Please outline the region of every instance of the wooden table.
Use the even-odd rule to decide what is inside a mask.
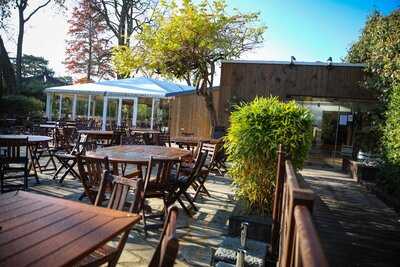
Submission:
[[[34,172],[34,178],[35,176],[37,182],[39,182],[38,176],[37,173],[35,161],[38,163],[38,160],[35,152],[39,145],[42,144],[47,144],[50,140],[51,142],[52,138],[48,136],[36,135],[0,135],[1,140],[2,139],[6,139],[8,138],[12,139],[21,138],[27,138],[28,136],[28,148],[30,160],[30,163],[28,168],[30,172],[32,168]]]
[[[54,124],[40,124],[39,126],[40,128],[53,129],[57,128],[58,127]]]
[[[79,130],[78,133],[81,134],[86,134],[89,141],[90,140],[94,140],[98,141],[98,145],[110,145],[113,137],[114,133],[113,131],[109,131],[93,130]],[[103,140],[105,140],[105,142],[99,142]]]
[[[0,224],[1,228],[0,235],[0,266],[67,266],[75,264],[104,244],[122,233],[130,230],[140,219],[140,215],[103,208],[63,199],[21,191],[0,195]]]
[[[85,155],[98,158],[104,158],[106,155],[110,161],[118,163],[141,164],[139,165],[147,164],[151,157],[171,158],[182,158],[190,156],[191,152],[187,150],[162,146],[140,145],[122,145],[118,146],[114,146],[102,148],[95,151],[88,151]]]
[[[147,129],[131,128],[130,131],[131,133],[146,134],[160,134],[161,132],[157,130]]]

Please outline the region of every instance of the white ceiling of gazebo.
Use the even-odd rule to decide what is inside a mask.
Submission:
[[[188,93],[194,91],[194,88],[189,86],[176,84],[171,82],[142,77],[134,78],[116,80],[110,80],[93,83],[71,85],[65,86],[51,87],[46,89],[45,92],[52,93],[68,94],[87,95],[103,95],[119,97],[147,97],[162,98],[169,97],[183,93]]]

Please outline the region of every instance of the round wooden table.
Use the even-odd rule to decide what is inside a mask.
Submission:
[[[6,134],[8,135],[0,135],[1,140],[2,139],[5,139],[10,138],[8,139],[27,138],[28,136],[28,143],[33,145],[34,144],[43,143],[48,142],[52,140],[52,138],[48,136],[34,135],[12,135]]]
[[[39,160],[36,156],[36,151],[39,145],[45,143],[47,143],[52,140],[52,138],[48,136],[34,135],[11,135],[6,134],[8,135],[0,135],[0,139],[16,139],[20,138],[23,139],[28,138],[28,147],[30,162],[28,168],[29,171],[32,170],[34,171],[34,178],[35,176],[37,182],[39,182],[38,176],[37,174],[36,165],[38,164]]]
[[[119,146],[114,146],[101,148],[94,151],[87,151],[86,156],[99,158],[103,158],[107,156],[110,161],[117,163],[140,164],[147,164],[150,159],[150,157],[167,158],[171,159],[176,158],[183,158],[191,156],[191,152],[187,150],[176,148],[160,146],[142,145],[123,145]]]

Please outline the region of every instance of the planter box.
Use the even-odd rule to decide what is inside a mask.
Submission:
[[[238,203],[232,212],[231,216],[229,218],[228,235],[233,237],[240,236],[241,230],[241,222],[249,222],[247,238],[255,240],[269,243],[271,236],[272,218],[268,215],[259,215],[249,214],[246,210],[245,206],[242,201],[238,201]]]

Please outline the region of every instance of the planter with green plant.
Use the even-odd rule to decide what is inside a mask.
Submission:
[[[250,103],[238,105],[230,118],[230,125],[226,139],[226,148],[231,166],[229,173],[233,179],[236,189],[235,193],[238,199],[243,200],[251,214],[271,214],[275,184],[277,151],[278,145],[282,144],[292,161],[294,168],[298,170],[302,167],[312,143],[312,130],[313,120],[311,112],[305,108],[292,101],[286,103],[279,101],[277,97],[257,98]]]

